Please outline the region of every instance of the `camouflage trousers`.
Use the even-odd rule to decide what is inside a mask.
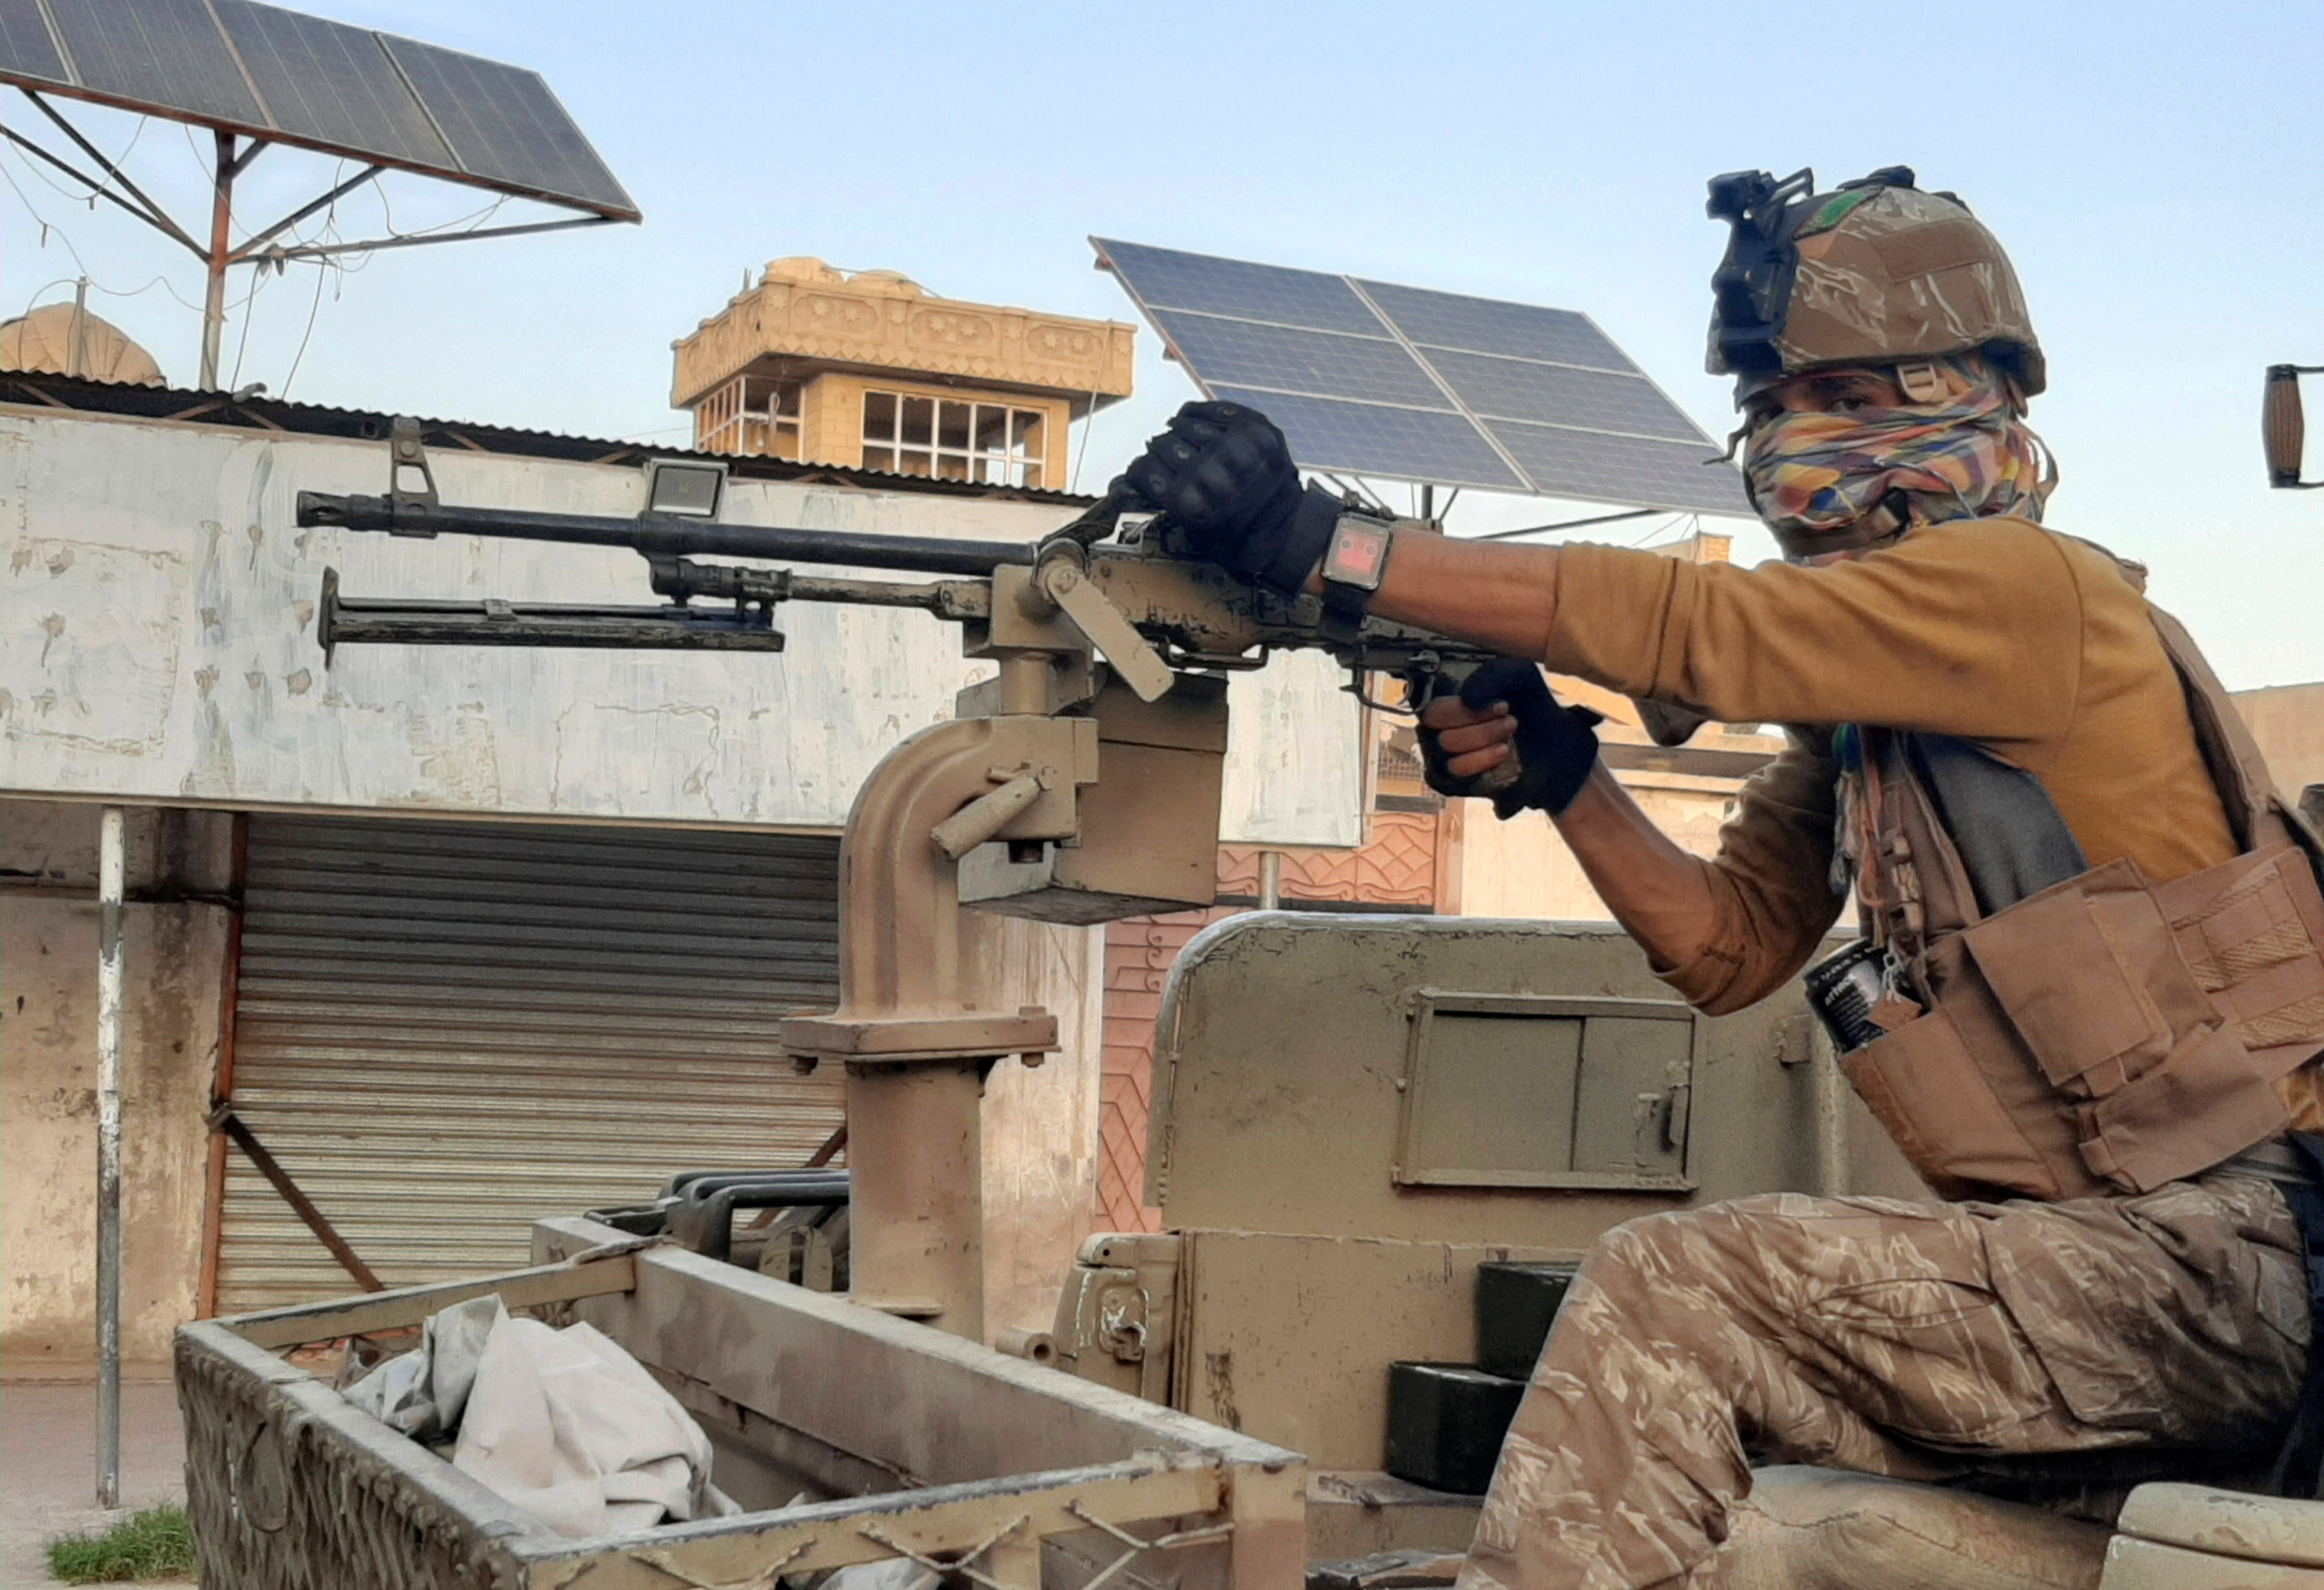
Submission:
[[[1637,1220],[1614,1229],[1582,1266],[1506,1441],[1458,1590],[1610,1590],[1718,1585],[1730,1508],[1749,1490],[1751,1463],[1805,1463],[1927,1481],[1995,1474],[2028,1456],[2103,1452],[2154,1474],[2192,1453],[2258,1454],[2277,1437],[2304,1375],[2309,1322],[2295,1224],[2272,1183],[2217,1174],[2128,1198],[1932,1206],[1882,1198],[1768,1195]]]

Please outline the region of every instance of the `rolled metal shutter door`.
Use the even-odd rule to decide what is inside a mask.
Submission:
[[[250,822],[235,1040],[235,1111],[364,1262],[391,1287],[453,1279],[525,1264],[534,1218],[649,1198],[681,1168],[798,1165],[844,1118],[836,1068],[802,1077],[775,1048],[775,1024],[784,1013],[836,1003],[837,837],[254,814]],[[228,1313],[344,1295],[359,1289],[239,1150],[230,1150],[220,1232],[218,1309]]]

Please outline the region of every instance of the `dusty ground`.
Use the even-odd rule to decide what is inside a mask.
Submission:
[[[56,1535],[101,1528],[116,1516],[95,1510],[95,1386],[90,1383],[12,1382],[0,1383],[0,1590],[37,1590],[56,1584],[48,1575],[43,1546]],[[122,1499],[129,1509],[184,1499],[182,1434],[173,1389],[166,1380],[127,1381],[123,1386]]]

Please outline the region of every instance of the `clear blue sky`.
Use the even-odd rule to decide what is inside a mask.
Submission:
[[[340,277],[305,266],[266,282],[252,307],[240,376],[281,393],[313,313],[292,398],[602,435],[684,434],[668,404],[669,347],[770,257],[814,253],[846,268],[896,267],[944,294],[1133,319],[1083,241],[1093,233],[1587,310],[1714,434],[1730,424],[1724,384],[1699,374],[1708,276],[1722,238],[1701,210],[1705,178],[1731,168],[1814,166],[1827,183],[1899,161],[1968,199],[2013,251],[2049,355],[2053,387],[2033,415],[2063,465],[2050,522],[2153,565],[2154,596],[2186,617],[2233,687],[2324,679],[2324,495],[2269,491],[2258,453],[2257,399],[2265,364],[2324,361],[2324,124],[2316,98],[2324,8],[2310,0],[2023,5],[1990,13],[1697,5],[799,5],[316,2],[306,8],[539,69],[646,212],[644,226],[383,254]],[[69,236],[100,287],[127,292],[158,275],[198,304],[196,263],[124,221],[46,187],[12,151],[0,192],[0,314],[65,296],[80,268],[26,205]],[[1093,428],[1080,485],[1098,486],[1192,388],[1141,328],[1140,393]],[[191,384],[199,319],[158,287],[91,302],[152,349],[174,382]],[[266,221],[327,185],[332,162],[278,149],[251,170],[243,218]],[[146,125],[129,168],[185,214],[198,211],[199,171],[181,127]],[[487,201],[467,190],[399,176],[385,184],[399,227],[451,220]],[[110,150],[130,140],[136,118],[90,110],[81,121]],[[367,192],[340,207],[342,236],[377,226],[381,202]],[[1465,528],[1523,522],[1533,507],[1480,504]],[[0,115],[38,131],[38,117],[12,92]],[[2324,377],[2315,380],[2312,430],[2324,434]],[[1738,556],[1772,555],[1751,528]]]

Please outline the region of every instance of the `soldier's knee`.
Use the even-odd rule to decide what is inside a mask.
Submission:
[[[1766,1290],[1758,1240],[1767,1234],[1754,1217],[1765,1212],[1748,1206],[1757,1200],[1743,1200],[1685,1210],[1668,1211],[1628,1221],[1609,1230],[1583,1262],[1578,1278],[1628,1317],[1687,1314],[1706,1324]]]
[[[1597,1247],[1584,1259],[1583,1271],[1612,1269],[1653,1272],[1663,1271],[1688,1250],[1700,1245],[1703,1210],[1677,1210],[1637,1217],[1613,1226],[1602,1235]]]

